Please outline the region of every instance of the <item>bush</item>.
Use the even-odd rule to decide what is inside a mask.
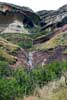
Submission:
[[[6,62],[0,62],[0,100],[15,100],[15,98],[19,98],[24,96],[25,95],[30,95],[34,90],[36,86],[42,87],[43,86],[48,82],[61,77],[62,71],[67,71],[67,62],[62,62],[54,61],[56,62],[52,62],[51,64],[46,65],[43,67],[38,66],[38,67],[32,70],[29,70],[29,71],[21,67],[18,68],[12,72],[14,74],[11,74],[11,70]],[[5,76],[7,77],[4,77]]]
[[[11,76],[11,72],[12,73],[11,69],[8,64],[8,63],[4,61],[0,61],[0,78],[4,77],[8,77]]]
[[[18,95],[18,91],[17,93],[18,89],[18,85],[15,79],[2,79],[4,78],[0,79],[0,100],[15,100],[15,97],[19,96]]]
[[[32,40],[30,39],[26,40],[24,40],[18,43],[19,46],[23,48],[27,48],[25,49],[29,48],[32,48]]]
[[[41,67],[37,68],[33,70],[32,71],[32,75],[31,76],[33,80],[33,82],[36,86],[37,85],[41,87],[43,85],[46,80],[46,73],[44,69],[45,68],[39,68]]]
[[[17,82],[20,86],[22,89],[22,93],[23,95],[27,95],[31,93],[32,91],[33,85],[31,79],[30,72],[28,72],[22,68],[20,68],[16,69],[16,71],[14,73],[14,77],[16,78]]]
[[[51,64],[47,65],[45,70],[47,73],[47,80],[50,81],[60,77],[61,76],[62,68],[61,63],[57,61],[53,62]]]

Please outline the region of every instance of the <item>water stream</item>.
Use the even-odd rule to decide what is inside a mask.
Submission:
[[[31,52],[29,52],[29,58],[28,62],[31,69],[35,68],[34,67],[33,62],[33,53]]]

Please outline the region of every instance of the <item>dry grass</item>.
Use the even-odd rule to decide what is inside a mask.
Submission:
[[[12,55],[12,52],[17,51],[19,48],[20,47],[12,43],[7,41],[7,40],[0,37],[0,58],[4,58],[7,62],[12,63],[16,62],[17,57],[16,59],[16,57]]]
[[[0,48],[7,49],[10,51],[17,50],[15,49],[19,48],[17,45],[13,44],[10,42],[9,42],[6,40],[0,37]]]
[[[3,50],[0,49],[0,57],[6,58],[5,59],[6,61],[10,63],[16,62],[16,60],[17,58],[12,55],[11,55]]]
[[[23,100],[67,100],[67,86],[65,84],[65,79],[62,77],[60,80],[49,83],[48,85],[43,87],[42,89],[38,88],[36,88],[34,93],[33,96],[26,97],[25,96]],[[21,98],[21,100],[22,100],[22,99]]]
[[[52,38],[46,42],[38,45],[34,45],[36,46],[33,48],[40,49],[40,50],[47,49],[54,48],[59,45],[67,45],[67,33],[60,33],[58,34],[57,34]],[[64,38],[63,35],[66,35]]]

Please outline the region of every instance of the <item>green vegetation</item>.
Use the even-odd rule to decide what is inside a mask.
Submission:
[[[3,62],[1,60],[0,65],[0,100],[15,100],[19,98],[21,98],[26,95],[31,95],[29,94],[33,93],[34,89],[38,86],[38,87],[42,87],[43,86],[50,81],[52,81],[61,77],[62,71],[67,71],[67,62],[60,62],[56,61],[51,63],[51,64],[46,65],[43,67],[38,66],[38,67],[32,70],[28,70],[21,67],[20,67],[15,70],[11,69],[9,65],[7,64],[9,63]]]
[[[67,33],[61,33],[57,34],[49,40],[44,43],[38,45],[38,44],[34,46],[34,49],[44,50],[57,47],[57,46],[61,45],[62,46],[66,46],[67,44]]]
[[[1,34],[0,33],[0,37],[1,37],[7,40],[8,41],[20,46],[21,47],[25,49],[27,49],[32,48],[33,44],[32,46],[33,39],[39,38],[46,35],[50,33],[50,31],[46,30],[41,32],[29,34],[19,33],[9,33],[3,34],[5,33]]]
[[[14,44],[18,45],[23,48],[26,48],[27,49],[32,47],[32,38],[29,38],[31,37],[27,34],[21,33],[7,33],[5,34],[0,34],[0,36],[4,38],[10,42],[14,43]]]
[[[13,74],[11,74],[11,69],[8,64],[8,63],[4,61],[0,61],[0,80],[2,78],[9,77]]]
[[[42,37],[42,36],[46,36],[46,35],[51,33],[51,31],[47,30],[43,31],[36,33],[28,35],[33,39],[36,39]]]

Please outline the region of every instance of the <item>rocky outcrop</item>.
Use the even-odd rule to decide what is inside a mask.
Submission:
[[[40,25],[39,22],[40,19],[38,15],[31,10],[30,8],[17,6],[12,4],[4,3],[0,2],[0,32],[4,33],[5,31],[5,33],[8,32],[6,33],[11,32],[9,33],[13,32],[16,33],[14,32],[19,33],[19,32],[22,33],[20,32],[25,33],[34,32],[31,30],[35,29],[33,30],[37,30],[37,29],[39,26]]]
[[[53,61],[66,61],[67,59],[67,53],[64,53],[65,50],[67,50],[67,47],[63,46],[65,47],[59,46],[54,49],[44,50],[38,50],[34,52],[33,53],[33,61],[34,67],[37,66],[42,66],[52,62]]]
[[[51,10],[49,11],[45,10],[37,12],[37,13],[40,17],[41,18],[41,22],[42,30],[43,30],[47,28],[51,28],[52,29],[60,27],[64,25],[65,24],[67,24],[67,5],[63,5],[65,6],[61,7],[57,10]]]

